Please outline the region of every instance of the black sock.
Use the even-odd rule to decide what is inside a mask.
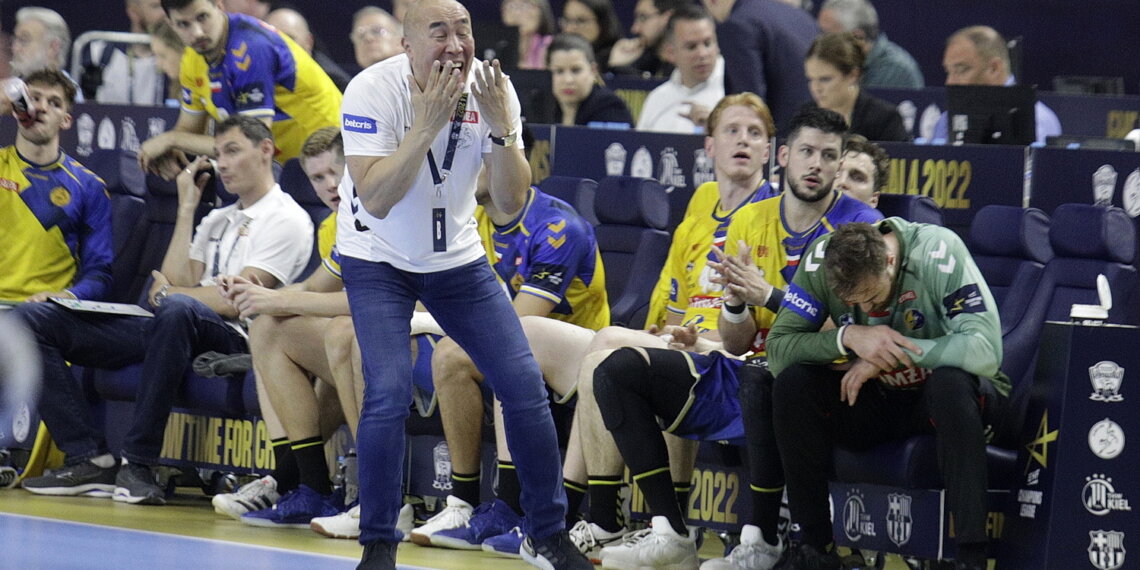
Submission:
[[[621,489],[624,485],[623,476],[610,476],[590,477],[587,491],[589,498],[589,515],[590,521],[608,532],[616,532],[624,527],[624,519],[619,498]]]
[[[327,462],[325,458],[323,442],[320,436],[316,436],[292,442],[290,446],[298,468],[300,483],[307,486],[321,495],[329,495],[332,491]]]
[[[523,513],[520,500],[521,494],[521,488],[515,467],[512,462],[504,461],[498,461],[497,466],[497,474],[498,488],[496,493],[497,497],[505,503],[521,516]]]
[[[478,472],[468,474],[464,473],[459,473],[452,470],[451,477],[453,486],[451,494],[456,497],[465,501],[473,507],[479,505],[480,491],[480,473]]]
[[[567,507],[566,525],[569,530],[580,518],[581,504],[586,495],[587,489],[586,485],[568,479],[564,479],[564,489],[567,497],[568,509]]]
[[[674,481],[672,483],[675,496],[682,513],[688,508],[691,485],[689,481],[683,482]]]
[[[779,523],[779,517],[783,494],[783,487],[772,489],[758,487],[750,484],[750,490],[752,498],[753,517],[766,543],[774,545],[778,543]]]
[[[682,536],[687,536],[688,531],[674,492],[669,467],[665,466],[645,473],[634,475],[634,480],[640,488],[653,515],[666,517],[675,531]]]
[[[300,484],[298,466],[287,438],[278,438],[270,442],[275,457],[275,468],[271,473],[277,483],[277,492],[283,494],[296,488]]]

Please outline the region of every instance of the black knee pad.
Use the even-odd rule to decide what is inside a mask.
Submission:
[[[630,397],[636,397],[637,386],[649,384],[650,369],[647,362],[640,352],[634,348],[624,347],[616,350],[603,360],[593,372],[594,394],[606,428],[612,430],[620,428],[624,420],[624,405]]]
[[[774,378],[770,372],[766,361],[757,358],[747,361],[738,372],[739,385],[738,396],[743,408],[747,408],[751,404],[756,404],[771,400],[772,389]]]

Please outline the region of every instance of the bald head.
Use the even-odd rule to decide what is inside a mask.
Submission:
[[[466,8],[456,0],[420,0],[410,4],[404,17],[403,21],[405,38],[414,33],[427,33],[430,26],[439,20],[440,15],[452,16],[460,12],[470,21],[470,15]]]
[[[971,26],[957,31],[948,38],[944,56],[943,66],[947,73],[946,85],[990,85],[999,86],[1004,84],[1010,73],[1009,51],[1005,40],[996,30],[987,26]]]
[[[269,13],[265,21],[294,40],[307,52],[311,54],[313,48],[314,40],[307,21],[299,12],[288,8],[280,8]]]

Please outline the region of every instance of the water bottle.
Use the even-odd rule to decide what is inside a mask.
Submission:
[[[29,95],[24,81],[16,77],[12,77],[5,81],[3,88],[5,94],[11,102],[13,109],[13,113],[22,124],[34,120],[36,114],[36,110]]]

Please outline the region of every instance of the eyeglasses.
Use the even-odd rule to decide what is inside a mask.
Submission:
[[[382,38],[392,35],[392,31],[382,26],[373,26],[371,27],[360,27],[355,30],[351,36],[352,41],[361,41],[372,38]]]
[[[569,18],[563,17],[559,19],[559,23],[562,28],[579,27],[588,25],[596,22],[596,18]]]

